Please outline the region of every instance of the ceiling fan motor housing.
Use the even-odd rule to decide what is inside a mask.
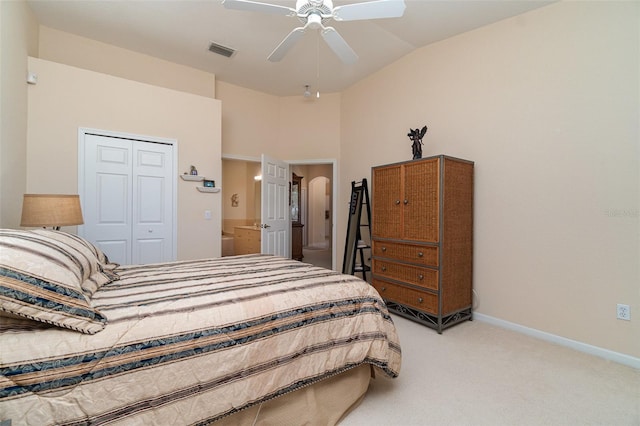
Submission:
[[[333,11],[333,5],[332,0],[297,0],[296,4],[297,16],[302,23],[307,23],[308,19],[315,15],[321,17],[321,23],[331,18]]]

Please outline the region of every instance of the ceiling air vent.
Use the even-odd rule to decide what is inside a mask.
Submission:
[[[214,53],[224,56],[228,58],[232,56],[235,52],[235,50],[231,48],[223,46],[213,42],[210,42],[210,44],[208,50]]]

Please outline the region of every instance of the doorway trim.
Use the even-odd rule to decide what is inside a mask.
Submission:
[[[174,139],[121,132],[111,131],[92,128],[78,127],[78,192],[82,205],[86,189],[84,184],[85,168],[84,158],[85,154],[85,135],[93,135],[151,143],[155,143],[167,145],[171,145],[173,150],[173,164],[170,165],[173,178],[171,181],[173,195],[172,210],[171,214],[172,218],[172,244],[171,251],[173,260],[177,260],[177,228],[178,224],[177,211],[178,189],[178,141]],[[78,225],[77,230],[79,236],[84,236],[84,225]]]
[[[332,216],[331,229],[332,241],[331,245],[332,263],[332,269],[335,270],[336,266],[337,231],[336,222],[336,216],[338,209],[338,159],[310,159],[308,160],[291,160],[287,161],[290,166],[299,165],[315,165],[330,164],[332,167]]]
[[[306,160],[283,160],[291,166],[298,165],[317,165],[328,164],[332,165],[332,209],[333,219],[331,225],[332,242],[331,246],[332,254],[332,269],[335,270],[337,263],[336,259],[337,247],[337,236],[336,217],[338,202],[338,159],[310,159]],[[226,154],[222,153],[221,158],[223,159],[251,161],[261,163],[261,157],[246,156],[242,155]]]

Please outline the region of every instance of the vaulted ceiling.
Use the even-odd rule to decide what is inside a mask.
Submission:
[[[334,22],[329,23],[336,29],[359,56],[358,61],[350,65],[342,63],[328,47],[316,31],[308,31],[280,62],[269,62],[267,57],[292,29],[301,25],[298,18],[226,9],[220,0],[161,0],[149,1],[87,0],[28,0],[29,5],[42,25],[213,73],[217,79],[248,88],[280,96],[303,94],[305,84],[313,91],[338,92],[413,51],[427,45],[552,3],[544,0],[442,0],[405,0],[406,8],[402,18]],[[234,49],[235,53],[229,58],[210,52],[209,47],[211,42]],[[261,2],[295,7],[295,0],[265,0]],[[369,0],[333,0],[334,6],[363,2]]]

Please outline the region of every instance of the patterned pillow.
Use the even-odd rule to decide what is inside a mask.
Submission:
[[[117,274],[110,271],[119,265],[114,263],[110,263],[106,255],[96,246],[87,240],[76,235],[60,231],[43,229],[35,229],[31,231],[37,234],[50,239],[55,240],[67,246],[67,251],[72,249],[82,256],[79,258],[85,267],[83,279],[81,287],[90,297],[102,286],[118,278]]]
[[[89,298],[82,289],[82,284],[94,277],[91,261],[86,254],[68,245],[40,233],[31,231],[0,229],[0,311],[37,321],[90,334],[101,331],[106,325],[106,317],[90,305]]]

